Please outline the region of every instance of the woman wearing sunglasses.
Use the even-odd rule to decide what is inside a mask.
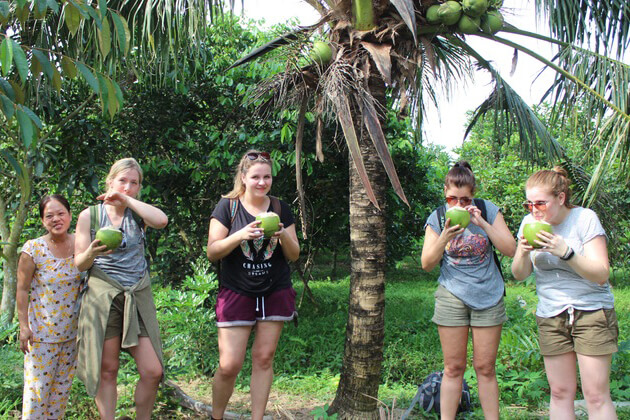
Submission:
[[[107,192],[97,197],[103,203],[82,211],[78,219],[75,249],[75,262],[79,271],[88,271],[87,289],[83,297],[79,318],[77,375],[84,383],[89,395],[94,396],[101,419],[114,420],[117,400],[117,376],[121,349],[127,350],[135,360],[140,377],[135,390],[136,419],[150,419],[163,369],[160,337],[151,288],[148,263],[145,257],[144,231],[146,226],[158,229],[164,228],[168,222],[167,216],[159,209],[137,199],[143,180],[143,171],[134,158],[120,159],[113,164],[106,179]],[[110,250],[94,237],[96,231],[107,226],[119,227],[123,232],[123,243],[116,250]]]
[[[448,208],[457,206],[465,208],[469,212],[471,223],[465,229],[457,225],[451,226],[450,219],[440,222],[437,209],[430,215],[425,226],[425,236],[421,259],[423,270],[430,271],[440,263],[439,285],[435,295],[436,299],[433,320],[437,324],[444,360],[444,370],[440,393],[441,419],[455,419],[462,391],[463,377],[466,369],[468,336],[472,331],[473,363],[478,382],[480,402],[486,419],[499,419],[498,385],[495,372],[495,365],[502,325],[507,319],[503,298],[505,289],[500,269],[494,261],[493,246],[506,256],[514,256],[516,243],[508,228],[498,207],[485,199],[486,219],[482,217],[482,211],[474,205],[473,197],[476,190],[476,181],[470,166],[466,161],[456,163],[449,171],[444,181],[444,192]]]
[[[213,380],[212,419],[222,418],[233,390],[236,378],[242,367],[251,333],[255,334],[251,352],[252,370],[250,385],[252,419],[259,420],[263,418],[273,378],[273,360],[277,345],[284,323],[293,320],[297,314],[295,310],[295,292],[292,287],[288,262],[297,260],[300,251],[293,216],[288,205],[268,195],[272,184],[272,162],[269,153],[250,150],[241,159],[237,168],[232,191],[221,198],[211,216],[207,248],[207,256],[212,262],[220,261],[220,287],[215,310],[218,330],[219,364]],[[265,238],[259,221],[254,220],[257,214],[270,211],[280,212],[279,230],[270,238]]]
[[[614,299],[608,282],[609,268],[606,234],[597,216],[592,210],[572,205],[567,172],[561,167],[539,171],[530,176],[525,187],[527,201],[523,204],[530,213],[523,219],[518,233],[519,241],[512,267],[513,276],[518,280],[523,280],[533,272],[535,276],[538,301],[536,314],[541,352],[543,356],[547,378],[551,389],[550,419],[574,419],[574,400],[577,386],[576,360],[579,366],[583,393],[587,403],[588,417],[595,419],[616,419],[615,409],[610,396],[609,377],[612,354],[617,351],[618,326],[614,306]],[[552,225],[553,233],[542,232],[538,234],[537,244],[543,248],[534,249],[522,236],[524,225],[537,220],[542,220]]]

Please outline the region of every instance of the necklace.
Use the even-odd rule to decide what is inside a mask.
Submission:
[[[66,258],[70,253],[71,255],[72,247],[73,243],[71,235],[66,234],[66,237],[62,240],[55,240],[49,233],[48,238],[49,242],[57,253],[62,255],[60,256],[54,255],[59,258]]]

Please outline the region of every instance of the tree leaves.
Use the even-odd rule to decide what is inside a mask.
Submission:
[[[99,42],[99,48],[104,60],[111,51],[111,36],[110,27],[107,19],[105,17],[100,24],[102,25],[101,29],[97,29],[98,38]]]
[[[64,7],[64,21],[68,29],[72,35],[76,35],[81,23],[82,17],[80,11],[76,8],[72,2],[67,2]]]
[[[2,71],[2,75],[6,77],[7,76],[12,65],[13,57],[13,47],[10,39],[7,35],[0,45],[0,63]]]
[[[23,143],[26,148],[29,148],[32,141],[33,134],[34,128],[33,130],[33,125],[31,120],[26,113],[22,110],[18,109],[17,112],[17,119],[20,126],[20,131]]]
[[[33,60],[33,62],[37,61],[39,64],[41,69],[50,81],[53,77],[53,69],[49,59],[45,53],[41,51],[36,49],[32,49],[31,51],[36,60]]]
[[[83,62],[77,61],[75,64],[84,79],[96,94],[100,93],[99,83],[93,73],[87,67]]]
[[[26,83],[28,76],[28,72],[29,68],[27,59],[25,54],[21,47],[18,43],[11,39],[11,41],[13,48],[13,59],[15,64],[22,83]]]
[[[77,75],[77,69],[75,65],[72,60],[65,56],[61,59],[61,63],[62,69],[66,77],[70,79],[74,79]]]

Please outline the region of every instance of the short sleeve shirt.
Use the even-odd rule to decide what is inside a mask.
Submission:
[[[538,297],[537,316],[546,318],[555,316],[570,308],[588,311],[602,309],[610,309],[614,307],[614,298],[608,283],[601,285],[595,283],[581,277],[564,261],[548,252],[535,251],[530,252],[530,257],[536,279],[536,288]],[[598,236],[607,237],[598,217],[592,210],[580,207],[571,208],[566,218],[559,225],[552,225],[553,234],[562,236],[566,243],[578,254],[584,255],[584,245]],[[524,225],[534,221],[533,215],[529,214],[523,219],[517,236],[522,237]]]
[[[221,266],[220,285],[243,295],[254,297],[267,295],[274,291],[291,287],[290,268],[284,256],[279,240],[276,238],[244,241],[229,254],[221,260]],[[228,236],[255,221],[255,215],[251,215],[239,202],[237,208],[233,223],[231,222],[230,205],[230,199],[222,198],[215,208],[211,216],[229,229]],[[280,200],[281,208],[280,218],[285,228],[294,224],[294,217],[289,206],[284,202]],[[268,211],[273,211],[271,202]]]
[[[80,286],[80,274],[75,265],[73,256],[62,258],[54,257],[43,237],[25,242],[22,252],[32,257],[36,268],[31,284],[28,312],[29,325],[33,333],[33,340],[37,342],[58,343],[74,339],[77,331],[78,313],[75,309]]]
[[[494,261],[492,245],[488,236],[482,228],[470,223],[461,235],[457,236],[447,243],[444,252],[438,282],[450,292],[474,310],[481,310],[489,308],[497,304],[504,295],[504,284],[500,271]],[[484,200],[486,208],[486,219],[489,224],[493,224],[499,212],[499,208],[490,201]],[[440,235],[442,231],[436,210],[428,217],[425,227],[429,226],[436,233]]]

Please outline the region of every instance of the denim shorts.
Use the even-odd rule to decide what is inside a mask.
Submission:
[[[295,305],[296,291],[291,287],[275,291],[266,296],[256,297],[251,297],[240,294],[226,288],[221,288],[218,294],[215,310],[217,327],[252,326],[257,322],[272,321],[292,321],[297,315]]]
[[[440,326],[457,327],[461,326],[482,327],[487,327],[501,325],[508,319],[506,313],[503,297],[497,304],[489,308],[481,310],[476,310],[471,308],[441,285],[439,285],[435,293],[435,305],[434,314],[432,321]]]
[[[617,342],[619,330],[615,309],[602,309],[590,311],[575,310],[571,308],[553,317],[547,318],[537,317],[538,331],[540,348],[542,356],[553,356],[572,352],[589,356],[601,356],[615,353],[618,349]]]

